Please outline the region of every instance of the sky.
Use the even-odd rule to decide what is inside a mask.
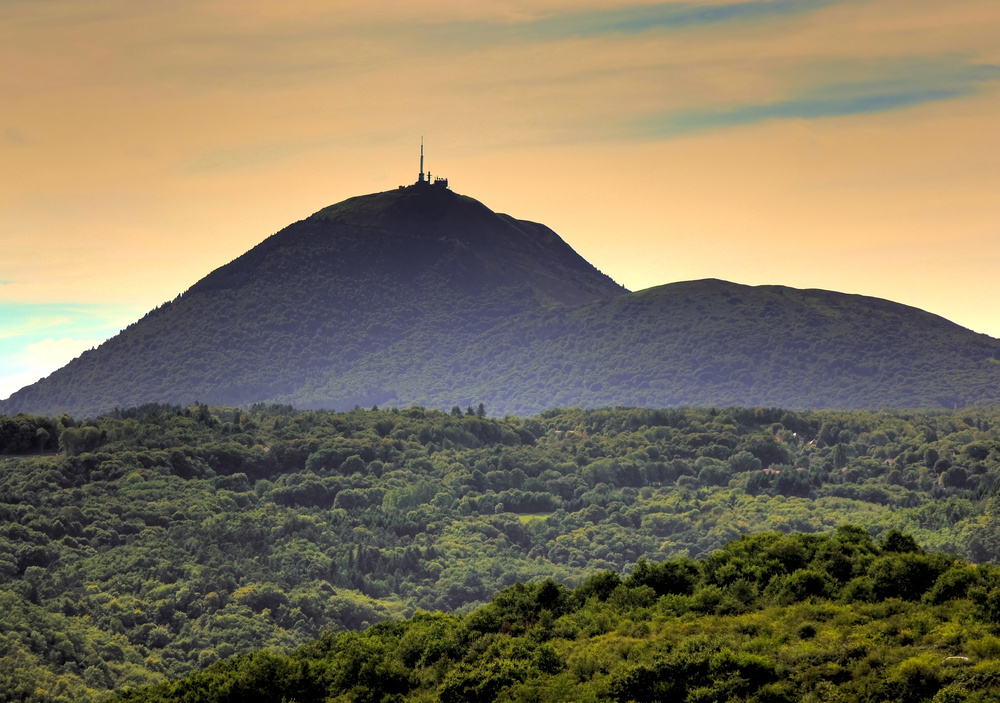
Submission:
[[[717,0],[702,2],[623,2],[615,0],[372,0],[366,4],[321,0],[159,0],[0,0],[0,315],[0,399],[52,372],[284,227],[334,202],[416,181],[422,137],[429,171],[498,212],[546,224],[598,268],[631,290],[708,277],[752,285],[775,284],[877,296],[927,310],[976,331],[1000,338],[1000,4],[995,0]]]

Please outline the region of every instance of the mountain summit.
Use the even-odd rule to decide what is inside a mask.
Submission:
[[[209,274],[176,299],[156,309],[112,339],[39,382],[21,390],[0,405],[1,412],[94,414],[147,402],[235,404],[281,400],[308,406],[350,407],[357,403],[405,403],[413,400],[396,392],[394,379],[374,376],[365,371],[371,359],[386,353],[397,354],[408,370],[431,376],[438,355],[471,334],[484,332],[510,316],[609,299],[628,292],[583,259],[548,227],[495,213],[479,202],[442,186],[424,181],[395,190],[352,198],[324,209],[280,231],[240,257]]]
[[[873,298],[771,286],[749,287],[713,280],[678,283],[630,293],[593,267],[546,226],[495,213],[478,201],[422,178],[413,186],[344,200],[283,229],[100,346],[1,403],[0,412],[86,416],[150,402],[244,405],[256,402],[287,403],[306,408],[420,404],[447,408],[484,403],[491,412],[533,413],[559,405],[607,406],[760,405],[806,408],[949,407],[1000,402],[1000,342],[919,310]]]
[[[492,212],[484,204],[441,187],[419,183],[396,190],[352,198],[324,209],[274,235],[243,256],[210,274],[190,289],[190,295],[204,291],[254,287],[266,282],[282,287],[345,284],[344,295],[381,281],[394,290],[414,286],[406,295],[431,296],[494,297],[498,291],[522,295],[538,304],[577,304],[615,296],[627,291],[590,265],[547,227]],[[376,290],[366,290],[358,304],[373,309],[374,293],[384,315],[406,301],[388,300]]]

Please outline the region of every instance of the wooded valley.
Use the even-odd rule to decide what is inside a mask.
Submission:
[[[553,410],[534,417],[490,418],[483,408],[304,411],[264,405],[245,410],[198,405],[149,405],[77,423],[69,417],[0,416],[0,686],[10,700],[84,701],[193,674],[214,663],[211,676],[242,676],[247,666],[318,672],[353,647],[377,649],[368,676],[399,667],[399,686],[385,695],[489,701],[476,682],[500,681],[488,696],[519,696],[518,700],[584,700],[583,687],[597,697],[639,701],[666,694],[713,701],[712,681],[732,679],[735,700],[837,699],[820,688],[888,677],[870,700],[887,700],[905,689],[913,701],[950,690],[987,691],[996,658],[997,571],[985,564],[1000,558],[996,494],[1000,472],[1000,409],[948,412],[789,412],[774,408]],[[641,688],[687,656],[693,669],[684,692]],[[399,654],[400,641],[427,637],[426,628],[441,632],[441,650]],[[373,701],[375,693],[333,686],[329,670],[318,679],[326,695]],[[969,667],[941,663],[946,656],[969,656]],[[819,667],[806,677],[798,651]],[[669,571],[687,586],[661,586]],[[364,634],[335,635],[389,620]],[[368,689],[356,671],[341,678]],[[842,689],[851,701],[861,689]]]

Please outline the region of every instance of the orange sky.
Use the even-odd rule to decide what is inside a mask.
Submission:
[[[340,2],[56,0],[5,0],[0,5],[0,359],[0,398],[50,372],[284,226],[331,203],[415,180],[420,136],[424,136],[429,171],[450,177],[453,190],[477,198],[494,210],[547,224],[600,269],[631,289],[709,276],[749,284],[774,283],[880,296],[929,310],[978,331],[1000,337],[1000,128],[1000,4],[994,0],[771,0],[644,3],[589,0],[534,2]]]

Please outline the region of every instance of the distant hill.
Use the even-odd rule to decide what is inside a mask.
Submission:
[[[490,367],[490,385],[483,376],[473,394],[488,405],[517,413],[535,412],[537,397],[549,398],[549,404],[596,407],[620,405],[650,407],[742,405],[799,409],[955,408],[1000,403],[1000,341],[973,332],[925,311],[881,299],[821,290],[801,290],[778,286],[744,286],[715,279],[663,285],[570,310],[553,311],[530,321],[525,315],[485,334],[466,355],[470,360],[489,351],[497,339],[516,340]]]
[[[1000,342],[914,308],[867,297],[775,287],[750,287],[712,280],[672,284],[631,294],[592,266],[547,227],[493,212],[482,204],[437,185],[421,184],[351,199],[290,225],[97,348],[0,404],[0,413],[92,415],[149,402],[243,405],[273,401],[311,408],[420,404],[446,408],[484,403],[490,413],[532,413],[556,406],[770,405],[797,408],[954,407],[1000,402]]]

